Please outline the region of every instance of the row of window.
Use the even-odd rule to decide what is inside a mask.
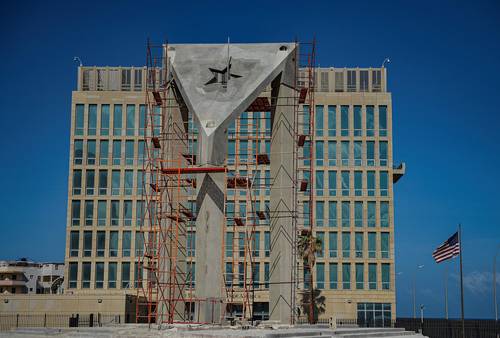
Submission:
[[[133,170],[97,170],[97,180],[96,177],[96,171],[92,169],[85,170],[85,185],[82,184],[83,174],[82,170],[78,169],[73,170],[72,183],[72,195],[79,195],[84,194],[88,196],[99,195],[103,196],[107,195],[118,196],[142,195],[144,184],[143,170],[137,170],[135,174]],[[84,191],[81,190],[85,187]]]
[[[136,289],[138,286],[138,280],[142,279],[142,269],[139,269],[139,262],[120,262],[122,263],[114,262],[96,262],[94,263],[85,261],[81,263],[79,270],[79,263],[70,261],[68,269],[68,288],[75,288],[79,287],[84,288],[91,288],[100,289],[104,288],[113,289],[117,288],[126,289],[135,287]],[[133,284],[131,267],[133,263],[134,275]],[[80,285],[77,284],[80,280]]]
[[[382,71],[378,69],[372,70],[357,70],[338,70],[334,71],[318,70],[314,79],[314,85],[317,91],[322,92],[329,92],[333,91],[338,92],[369,92],[367,91],[376,92],[380,92],[383,90],[382,85]],[[330,86],[330,76],[331,74],[331,79],[334,83]],[[307,78],[304,74],[302,78]]]
[[[375,290],[391,290],[390,279],[391,265],[388,263],[376,264],[378,263],[327,263],[318,262],[315,266],[316,270],[316,276],[315,287],[318,289],[341,289],[346,290],[355,289],[360,290],[364,289]],[[310,281],[310,271],[304,268],[304,287],[308,290]],[[324,278],[328,275],[328,281]],[[380,269],[379,273],[376,271]]]
[[[128,140],[124,141],[120,140],[100,140],[98,145],[96,140],[87,140],[86,142],[77,138],[74,143],[73,161],[75,165],[80,165],[84,164],[91,165],[135,165],[142,164],[144,158],[145,146],[144,141],[141,140],[137,142],[133,140]],[[84,158],[84,144],[86,152]],[[97,154],[97,147],[99,148],[99,152]],[[111,153],[110,150],[110,144],[111,146]]]
[[[144,248],[144,236],[142,232],[120,231],[71,231],[69,242],[69,257],[121,257],[142,256]],[[325,257],[334,258],[377,258],[386,259],[390,258],[390,232],[340,232],[324,232],[316,231],[316,237],[322,242],[322,248],[317,254],[318,259]],[[244,257],[249,244],[254,257],[270,257],[270,231],[254,232],[251,240],[247,241],[245,232],[225,232],[225,258],[233,258]],[[186,253],[188,257],[195,257],[196,247],[196,232],[188,231],[186,241]]]
[[[146,105],[139,105],[131,104],[124,105],[120,104],[111,105],[107,104],[96,105],[98,104],[76,104],[75,109],[74,135],[79,136],[87,135],[92,136],[98,135],[105,136],[112,135],[117,136],[121,136],[125,135],[130,136],[144,135],[146,119]]]
[[[350,106],[342,104],[338,110],[336,105],[328,105],[326,111],[324,105],[317,105],[314,114],[314,127],[316,136],[321,137],[325,136],[332,137],[338,136],[347,137],[351,136],[358,137],[375,137],[377,130],[380,137],[388,137],[388,115],[387,106],[381,105],[376,107],[372,105],[363,106],[359,105]],[[304,133],[309,134],[310,115],[308,106],[304,104]],[[338,134],[338,125],[340,125],[340,131]],[[339,111],[339,116],[336,111]]]
[[[130,200],[118,201],[120,200],[98,200],[100,201],[88,200],[83,201],[77,200],[71,200],[71,226],[81,226],[79,225],[91,226],[95,225],[100,226],[132,226],[135,218],[135,221],[136,226],[140,226],[142,222],[142,218],[145,210],[144,208],[145,204],[142,200],[135,201],[135,217],[133,214],[134,210],[133,205],[134,201]]]
[[[317,166],[382,166],[384,167],[389,165],[388,152],[388,141],[382,141],[378,142],[372,141],[343,141],[339,142],[335,141],[316,141],[314,149],[315,153],[315,162]],[[309,142],[306,142],[303,148],[302,158],[304,165],[310,165],[311,156]],[[338,150],[340,143],[340,159]]]

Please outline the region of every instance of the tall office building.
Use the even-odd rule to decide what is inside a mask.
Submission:
[[[301,165],[314,167],[313,204],[302,203],[305,223],[309,212],[313,211],[313,233],[323,244],[314,267],[314,284],[325,298],[325,317],[379,319],[395,319],[394,220],[393,185],[404,173],[404,165],[395,166],[393,162],[391,94],[387,91],[386,68],[317,68],[315,101],[313,154],[304,153]],[[144,123],[146,119],[146,69],[142,67],[79,67],[77,90],[72,93],[70,164],[69,168],[66,261],[66,293],[119,293],[135,295],[139,277],[138,262],[143,253],[144,245],[140,226],[144,208],[143,195]],[[262,137],[261,149],[270,154],[271,132],[271,119],[269,111],[243,113],[237,122],[228,128],[227,166],[230,173],[248,169],[239,166],[232,158],[237,151],[240,158],[253,153],[252,135],[259,133]],[[270,238],[269,219],[263,217],[256,228],[252,243],[253,259],[252,277],[254,288],[254,314],[265,318],[269,311]],[[268,164],[251,174],[263,182],[253,190],[259,210],[268,210],[270,194],[270,169]],[[227,190],[226,212],[227,220],[245,216],[248,211],[244,196],[239,197],[240,192]],[[204,282],[196,279],[195,245],[196,227],[189,223],[186,242],[189,270],[193,277],[193,284]],[[244,240],[235,229],[225,233],[225,242],[235,244],[224,249],[224,257],[243,257]],[[226,276],[236,283],[243,277],[234,260],[225,262]],[[298,279],[300,289],[308,288],[307,270]],[[231,138],[236,130],[247,137]],[[195,209],[195,202],[191,201],[190,208]]]

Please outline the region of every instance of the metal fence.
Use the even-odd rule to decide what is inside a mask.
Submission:
[[[17,328],[32,328],[36,327],[41,328],[45,327],[50,328],[75,327],[83,327],[106,326],[108,325],[124,323],[125,319],[123,315],[103,314],[97,313],[95,314],[87,314],[83,315],[77,314],[0,314],[0,331],[6,331]]]
[[[397,318],[394,324],[395,327],[404,328],[411,331],[420,332],[424,335],[430,338],[462,338],[462,323],[460,319],[449,319],[429,318],[422,321],[420,319],[408,318]],[[500,321],[496,322],[493,320],[468,319],[464,321],[465,325],[465,337],[470,338],[498,338],[500,335]]]

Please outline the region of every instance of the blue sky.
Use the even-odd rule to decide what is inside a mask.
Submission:
[[[342,1],[282,1],[232,1],[196,2],[154,1],[140,2],[124,1],[4,2],[0,11],[0,185],[4,191],[0,195],[0,259],[12,259],[25,256],[35,260],[64,260],[71,90],[75,89],[77,65],[72,57],[78,55],[85,65],[144,65],[146,38],[159,42],[166,38],[172,42],[225,42],[228,36],[235,42],[267,42],[311,39],[315,34],[318,45],[318,63],[322,66],[380,66],[386,56],[392,60],[388,67],[389,87],[393,97],[394,159],[407,163],[407,174],[395,187],[396,258],[397,284],[397,311],[399,316],[412,315],[411,283],[417,263],[426,265],[417,274],[417,304],[425,304],[428,316],[443,316],[443,266],[434,264],[431,256],[432,250],[454,232],[459,222],[463,224],[466,317],[492,318],[492,257],[500,240],[500,220],[498,216],[500,181],[495,179],[500,167],[500,115],[498,100],[500,89],[500,3],[496,1]],[[458,262],[450,262],[450,316],[459,316]]]

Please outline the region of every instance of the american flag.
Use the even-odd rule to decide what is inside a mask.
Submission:
[[[456,232],[433,252],[433,257],[437,264],[448,259],[456,257],[460,254],[460,247],[459,236],[458,232]]]

